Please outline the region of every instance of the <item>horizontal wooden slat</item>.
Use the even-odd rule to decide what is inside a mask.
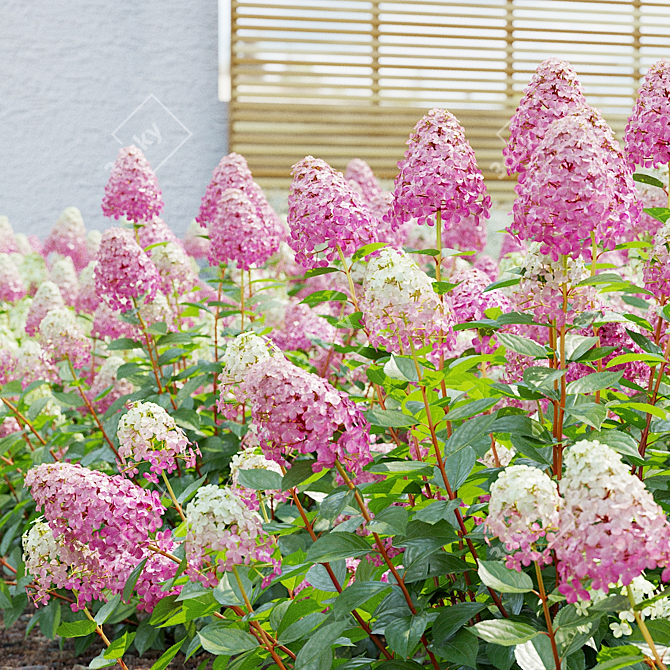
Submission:
[[[229,112],[231,150],[245,154],[254,175],[262,185],[289,185],[291,165],[309,153],[323,158],[342,171],[352,157],[364,158],[382,179],[393,179],[414,125],[432,105],[447,106],[463,124],[491,193],[497,198],[512,199],[514,182],[505,175],[502,153],[510,117],[538,63],[551,55],[571,61],[580,76],[587,99],[600,107],[617,134],[622,132],[642,75],[655,58],[670,52],[670,3],[659,0],[480,0],[304,0],[232,0],[231,101]]]

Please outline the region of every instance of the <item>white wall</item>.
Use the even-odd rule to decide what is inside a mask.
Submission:
[[[100,206],[110,167],[122,145],[134,143],[133,136],[153,142],[144,152],[156,168],[185,138],[189,139],[156,171],[165,201],[164,219],[177,232],[181,234],[196,213],[214,167],[227,149],[226,107],[217,95],[217,0],[0,0],[0,214],[8,215],[15,231],[45,236],[63,208],[72,205],[80,208],[88,228],[106,228],[113,222],[103,216]],[[152,98],[117,134],[121,144],[111,135],[152,93],[176,118],[178,122]],[[156,125],[160,135],[145,133]]]

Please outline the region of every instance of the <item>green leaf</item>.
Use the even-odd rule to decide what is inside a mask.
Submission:
[[[53,640],[57,634],[57,630],[61,621],[61,610],[60,601],[53,599],[51,599],[47,606],[39,611],[39,622],[42,633],[49,639]],[[11,608],[11,601],[8,606]]]
[[[572,342],[574,347],[570,352],[566,344],[566,353],[568,360],[575,361],[580,359],[589,352],[592,348],[598,344],[600,338],[594,337],[573,336]]]
[[[128,338],[120,338],[115,340],[114,340],[107,345],[107,350],[122,350],[141,349],[143,345],[139,342]]]
[[[306,304],[311,307],[326,302],[345,302],[348,300],[347,295],[339,291],[331,290],[322,290],[312,293],[302,300],[300,304]]]
[[[95,622],[99,625],[103,625],[109,618],[111,616],[118,605],[121,599],[121,594],[116,594],[109,599],[100,609],[95,616]]]
[[[145,558],[135,567],[129,576],[124,587],[122,595],[124,601],[130,600],[132,593],[141,574],[147,562],[148,558]]]
[[[622,612],[630,609],[630,602],[626,596],[618,595],[612,595],[593,604],[589,609],[589,611],[596,612]]]
[[[309,270],[305,273],[304,278],[306,279],[331,273],[340,272],[339,268],[331,267],[327,267],[323,268],[317,268]]]
[[[270,490],[281,490],[282,484],[282,475],[274,471],[262,469],[254,469],[244,470],[242,469],[238,471],[238,480],[241,485],[250,489],[263,491]]]
[[[310,547],[307,553],[307,560],[311,562],[329,562],[342,559],[359,557],[368,554],[371,548],[367,541],[363,538],[352,533],[333,533],[322,536]]]
[[[378,242],[365,245],[357,250],[351,258],[352,262],[357,261],[367,256],[384,247],[388,246],[388,243],[382,242]]]
[[[365,412],[365,416],[369,423],[376,426],[387,427],[407,427],[415,425],[418,423],[416,418],[401,411],[397,410],[384,410],[380,408],[375,408]]]
[[[392,474],[430,472],[434,468],[429,464],[418,461],[412,461],[405,460],[401,461],[384,461],[370,466],[369,471],[376,473],[388,473]]]
[[[312,612],[292,623],[285,628],[279,635],[278,640],[281,644],[287,644],[299,640],[309,633],[326,619],[328,615],[321,612]]]
[[[355,312],[348,315],[343,318],[336,323],[336,328],[349,329],[361,329],[365,326],[361,323],[361,319],[363,315],[362,312]]]
[[[463,602],[448,607],[442,611],[434,623],[432,630],[436,644],[442,644],[470,620],[487,607],[485,603],[473,602]]]
[[[479,651],[479,644],[477,639],[470,633],[466,630],[462,628],[453,638],[446,640],[441,644],[436,646],[435,652],[440,656],[450,662],[470,668],[477,668],[477,658]]]
[[[107,659],[116,659],[121,658],[135,638],[136,634],[135,632],[130,633],[127,630],[122,637],[114,640],[106,650],[104,650],[104,657]]]
[[[487,586],[502,593],[525,593],[532,590],[533,586],[531,578],[523,572],[519,573],[513,570],[508,569],[501,563],[493,561],[487,561],[479,560],[479,566],[478,573],[483,583]]]
[[[467,479],[474,467],[476,462],[476,454],[474,450],[468,446],[450,455],[446,459],[445,470],[452,491],[457,491]]]
[[[295,670],[307,670],[312,662],[314,661],[326,651],[330,649],[331,646],[351,624],[347,621],[337,622],[322,625],[309,640],[304,645],[297,655],[294,666]]]
[[[616,356],[607,363],[606,368],[610,368],[618,365],[637,361],[656,364],[664,363],[665,359],[661,356],[656,354],[648,354],[650,353],[640,354],[629,353]]]
[[[105,658],[103,649],[99,654],[99,655],[92,659],[88,667],[93,670],[97,670],[101,668],[110,667],[116,664],[116,659],[111,659]]]
[[[453,409],[450,409],[447,418],[451,421],[456,421],[469,418],[473,416],[484,412],[492,407],[499,402],[500,398],[482,398],[468,402]]]
[[[643,173],[634,173],[632,176],[635,181],[641,183],[652,185],[659,188],[665,190],[665,186],[662,181],[650,175]]]
[[[185,489],[180,494],[177,499],[180,504],[184,504],[189,501],[191,497],[195,494],[207,477],[207,475],[204,475],[191,484]]]
[[[82,637],[88,635],[96,630],[96,622],[86,619],[72,622],[65,622],[61,623],[57,630],[58,635],[65,638]]]
[[[217,622],[208,625],[198,632],[202,646],[207,651],[216,655],[225,655],[230,656],[254,649],[258,646],[257,640],[252,636],[244,631],[221,624]]]
[[[373,520],[367,524],[367,528],[370,532],[377,533],[381,535],[404,535],[407,526],[409,514],[405,507],[391,506],[383,510],[375,516]]]
[[[629,654],[622,656],[615,657],[599,663],[591,669],[593,670],[619,670],[633,666],[643,661],[644,657],[641,651],[638,650],[639,654],[635,655]],[[627,647],[631,647],[633,645],[624,645]],[[614,649],[620,649],[623,647],[618,647]]]
[[[425,613],[420,613],[416,615],[396,619],[386,626],[384,633],[387,643],[390,649],[402,657],[407,659],[414,648],[418,643],[425,630],[428,620]]]
[[[568,384],[566,388],[567,394],[575,394],[590,393],[613,386],[619,382],[623,375],[623,372],[611,372],[597,372],[587,375]]]
[[[480,622],[475,624],[470,630],[474,632],[483,640],[503,646],[513,646],[521,644],[534,638],[539,632],[531,626],[527,624],[507,619],[495,619]]]
[[[159,634],[159,630],[149,624],[147,620],[143,620],[138,627],[136,636],[134,640],[134,646],[141,657],[145,651],[151,647]]]
[[[428,505],[417,512],[414,517],[416,520],[433,525],[443,520],[448,520],[449,515],[453,513],[456,505],[460,505],[462,499],[458,499],[446,501],[446,500],[432,502]]]
[[[488,292],[496,290],[502,288],[517,285],[521,282],[521,276],[513,278],[507,279],[502,279],[492,283],[485,287],[482,292]]]
[[[547,354],[546,348],[530,339],[508,333],[498,333],[496,337],[501,344],[507,348],[517,353],[535,358],[540,357],[545,358]]]
[[[643,212],[649,215],[661,222],[664,223],[670,218],[670,209],[662,207],[654,207],[652,208],[644,208]]]
[[[176,655],[179,651],[182,645],[185,640],[180,640],[165,651],[155,663],[151,666],[151,670],[165,670]]]
[[[281,490],[286,491],[297,486],[301,483],[306,480],[314,474],[312,466],[317,461],[313,460],[302,460],[293,463],[282,479]]]
[[[445,294],[449,292],[458,285],[453,283],[442,281],[436,281],[432,283],[432,287],[435,292],[440,295]]]
[[[478,439],[489,432],[495,420],[495,414],[477,416],[469,420],[457,428],[452,435],[447,441],[445,447],[445,457],[448,457],[461,449],[474,443]]]
[[[344,617],[350,612],[359,607],[372,598],[390,589],[390,584],[386,584],[374,581],[356,581],[345,589],[342,592],[335,600],[331,607],[333,616],[337,619]]]

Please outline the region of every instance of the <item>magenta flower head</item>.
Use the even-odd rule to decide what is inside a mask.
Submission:
[[[365,203],[370,203],[382,193],[382,190],[377,179],[369,165],[363,159],[353,159],[348,164],[344,176],[345,180],[356,189],[358,189]]]
[[[261,216],[258,209],[247,195],[248,191],[229,189],[222,194],[218,203],[218,209],[214,219],[210,224],[210,247],[208,257],[212,265],[235,261],[239,269],[248,270],[254,265],[261,266],[279,249],[280,236],[273,220],[268,221]]]
[[[96,288],[112,309],[126,310],[133,307],[133,301],[143,297],[149,302],[154,298],[160,284],[160,277],[155,267],[147,255],[136,242],[130,230],[119,228],[110,228],[104,232],[98,253],[95,274]]]
[[[342,174],[336,171],[323,160],[308,156],[293,166],[293,180],[290,188],[288,222],[290,233],[288,244],[296,253],[296,261],[306,268],[324,267],[338,255],[338,246],[345,256],[350,256],[360,247],[376,241],[377,224],[360,197],[347,183]]]
[[[16,302],[25,296],[27,292],[19,271],[9,254],[5,253],[0,253],[0,301],[12,303]]]
[[[89,255],[87,247],[87,235],[82,215],[76,207],[67,207],[60,215],[44,243],[42,253],[46,257],[52,252],[71,258],[77,271],[81,270],[89,263]]]
[[[514,222],[509,230],[521,239],[541,242],[541,253],[550,255],[556,261],[560,255],[589,256],[593,231],[606,248],[612,248],[631,223],[631,210],[639,217],[639,210],[634,207],[636,200],[623,175],[618,172],[613,149],[607,146],[608,139],[599,127],[593,124],[587,113],[577,113],[554,121],[535,152],[525,171],[521,173],[516,190],[518,197],[514,204]]]
[[[156,176],[141,150],[133,145],[120,149],[106,186],[102,206],[103,212],[106,216],[118,219],[124,215],[128,221],[136,222],[149,221],[162,213],[164,205]]]
[[[624,136],[625,148],[630,163],[648,167],[656,167],[670,162],[670,127],[668,120],[670,113],[670,59],[661,59],[650,67],[639,90],[634,109],[626,127]]]
[[[558,559],[559,591],[566,596],[568,603],[590,599],[582,581],[590,579],[592,588],[607,592],[610,585],[620,581],[626,586],[646,569],[665,568],[662,577],[668,579],[670,556],[670,525],[663,510],[656,502],[641,480],[630,473],[630,469],[611,448],[597,441],[582,440],[567,450],[565,458],[565,473],[559,485],[564,502],[560,515],[560,531],[550,544]]]
[[[445,232],[463,219],[471,216],[475,225],[479,225],[480,217],[488,218],[492,199],[487,195],[482,173],[477,166],[474,151],[466,139],[464,130],[454,115],[445,110],[435,108],[422,118],[415,127],[407,143],[409,147],[403,160],[397,163],[400,171],[395,180],[394,199],[390,214],[400,224],[415,218],[419,224],[433,225],[433,215],[440,210]]]
[[[554,58],[550,58],[539,65],[529,84],[524,90],[524,94],[517,109],[510,122],[510,138],[503,152],[508,173],[523,172],[533,153],[540,144],[552,122],[569,114],[587,104],[579,81],[576,74],[569,64]]]

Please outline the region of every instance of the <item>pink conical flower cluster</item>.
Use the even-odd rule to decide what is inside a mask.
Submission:
[[[409,147],[403,160],[397,163],[400,171],[395,180],[394,199],[389,216],[399,224],[415,218],[419,224],[433,225],[435,213],[440,210],[445,231],[462,220],[471,217],[475,225],[479,225],[481,217],[488,218],[491,201],[486,192],[483,175],[477,166],[474,151],[466,139],[464,129],[449,111],[436,108],[432,110],[417,123],[407,143]]]
[[[649,69],[639,90],[633,113],[629,119],[624,135],[625,147],[630,163],[648,167],[655,167],[670,162],[670,126],[667,121],[670,116],[670,60],[664,58],[653,64]]]
[[[9,254],[5,253],[0,253],[0,301],[12,303],[16,302],[25,296],[27,292],[19,271]]]
[[[509,124],[510,138],[503,151],[506,166],[509,174],[524,171],[534,152],[539,146],[552,122],[569,114],[587,105],[578,77],[568,63],[551,57],[540,64],[527,87],[518,107]]]
[[[253,265],[261,266],[278,250],[281,237],[279,227],[271,225],[259,215],[259,210],[243,190],[229,189],[220,196],[215,217],[210,224],[210,246],[208,256],[211,265],[236,261],[238,269],[249,270]]]
[[[131,145],[120,149],[105,189],[105,195],[102,202],[103,213],[107,216],[117,219],[124,216],[130,221],[135,222],[150,221],[155,216],[159,216],[163,210],[163,200],[156,176],[141,150],[135,146]]]
[[[296,261],[306,268],[326,267],[328,262],[338,257],[338,245],[344,256],[351,256],[359,248],[377,240],[376,230],[377,224],[363,202],[360,195],[349,186],[341,173],[337,172],[323,160],[309,156],[293,166],[293,179],[289,195],[289,205],[288,222],[290,230],[289,245],[296,253]]]
[[[41,284],[34,297],[28,312],[26,324],[26,333],[32,337],[38,332],[41,322],[50,310],[64,308],[65,303],[57,285],[50,281],[46,281]]]
[[[80,211],[75,207],[67,207],[60,215],[44,243],[42,254],[46,257],[52,252],[71,258],[77,271],[82,269],[88,264],[89,260],[85,225]]]
[[[356,190],[358,190],[365,204],[372,203],[378,196],[382,194],[382,190],[377,179],[369,165],[363,159],[353,159],[348,164],[344,176],[345,180]]]
[[[126,310],[133,307],[133,301],[143,297],[148,301],[153,300],[160,284],[160,278],[155,267],[147,255],[140,247],[129,230],[120,228],[110,228],[104,233],[98,253],[95,271],[96,288],[111,308]]]

